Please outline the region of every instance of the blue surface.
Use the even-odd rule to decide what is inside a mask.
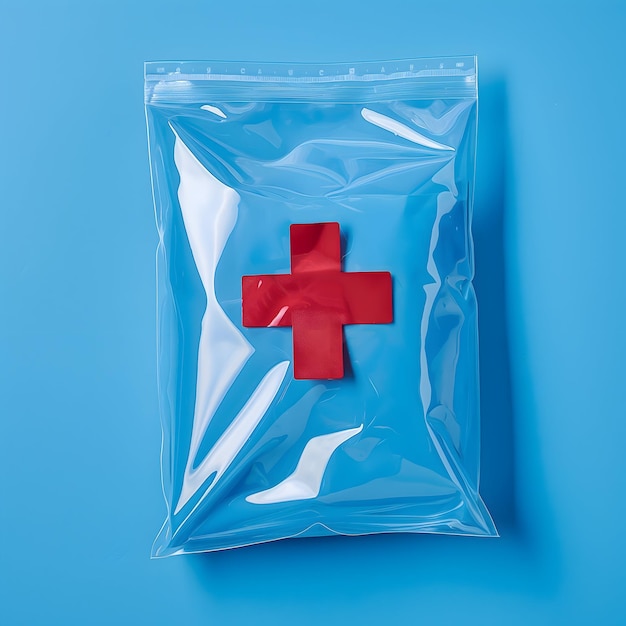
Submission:
[[[626,220],[622,189],[625,133],[621,51],[626,10],[616,2],[562,3],[407,3],[391,0],[382,5],[323,1],[303,10],[294,3],[244,3],[221,7],[214,3],[1,3],[0,8],[0,56],[4,73],[0,93],[0,295],[0,499],[0,624],[248,624],[384,623],[543,624],[623,624],[626,620],[623,573],[626,421],[623,395],[626,345],[623,285]],[[471,53],[479,54],[481,94],[475,231],[481,334],[483,438],[482,493],[503,536],[498,540],[424,536],[304,539],[216,554],[149,561],[150,544],[164,514],[157,464],[160,439],[155,375],[154,252],[157,240],[152,214],[142,100],[142,61],[151,58],[233,58],[316,61]]]

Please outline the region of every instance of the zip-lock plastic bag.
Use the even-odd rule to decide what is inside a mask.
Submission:
[[[158,233],[158,371],[163,438],[161,479],[169,513],[153,547],[153,556],[216,550],[291,537],[399,532],[420,532],[494,536],[496,529],[478,493],[479,439],[476,302],[472,285],[473,265],[471,221],[476,133],[477,93],[475,57],[320,66],[210,62],[146,63],[145,92],[151,167]]]

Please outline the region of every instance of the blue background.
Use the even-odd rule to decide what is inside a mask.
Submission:
[[[624,298],[626,215],[623,189],[626,135],[622,45],[626,10],[619,2],[346,2],[322,0],[308,5],[292,2],[0,2],[0,567],[0,624],[338,624],[342,623],[515,624],[626,624],[625,562],[626,434]],[[480,62],[480,120],[475,225],[478,294],[480,307],[483,427],[482,492],[503,536],[496,540],[430,536],[390,536],[293,540],[216,554],[149,561],[149,548],[164,515],[159,476],[160,437],[155,374],[155,230],[152,211],[143,111],[142,63],[145,59],[204,58],[321,61],[402,57],[478,53]]]

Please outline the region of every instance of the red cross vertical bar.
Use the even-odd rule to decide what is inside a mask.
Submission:
[[[292,224],[290,228],[291,262],[291,274],[244,276],[242,280],[242,296],[243,326],[248,327],[265,327],[292,326],[293,341],[294,377],[298,379],[338,379],[344,376],[343,347],[343,326],[347,324],[384,324],[393,322],[392,287],[390,272],[342,272],[340,230],[338,222],[310,224]]]

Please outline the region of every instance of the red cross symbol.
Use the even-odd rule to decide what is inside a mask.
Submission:
[[[336,379],[344,376],[343,349],[343,324],[385,324],[393,321],[391,276],[389,272],[341,272],[341,248],[339,223],[333,223],[292,224],[290,228],[291,262],[291,274],[244,276],[242,282],[243,326],[248,327],[265,327],[292,326],[294,377],[298,379]]]

